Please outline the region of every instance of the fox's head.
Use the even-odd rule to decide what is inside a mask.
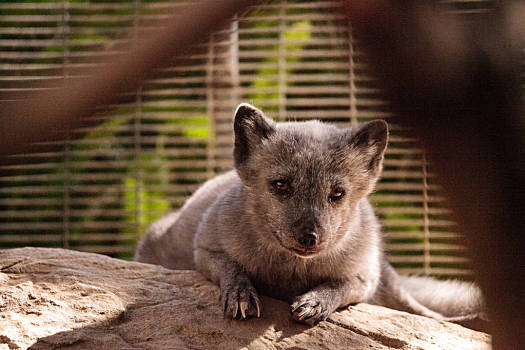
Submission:
[[[267,117],[257,108],[245,103],[239,105],[235,113],[234,124],[235,139],[234,152],[235,167],[243,183],[247,198],[247,210],[253,210],[252,216],[261,230],[255,234],[270,235],[275,244],[302,257],[311,257],[334,248],[347,232],[355,214],[357,203],[371,192],[380,174],[388,137],[387,123],[381,120],[370,122],[359,127],[350,127],[342,129],[317,121],[277,123]]]

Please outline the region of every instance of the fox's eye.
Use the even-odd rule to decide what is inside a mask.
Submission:
[[[329,197],[329,199],[332,203],[333,202],[337,201],[343,198],[345,194],[344,190],[340,189],[336,189],[334,190],[333,190]]]
[[[290,184],[284,180],[277,180],[271,182],[271,187],[272,185],[273,190],[280,194],[284,194],[289,192],[290,188]]]

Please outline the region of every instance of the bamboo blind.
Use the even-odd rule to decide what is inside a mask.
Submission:
[[[62,151],[35,153],[26,164],[5,167],[8,176],[0,177],[0,248],[31,245],[58,246],[128,258],[132,256],[137,241],[150,223],[167,212],[179,208],[199,184],[232,166],[232,112],[240,101],[252,102],[277,120],[304,120],[314,118],[344,126],[378,118],[388,119],[391,114],[378,83],[370,73],[365,56],[348,23],[335,10],[338,3],[330,1],[282,0],[269,2],[233,19],[228,27],[213,34],[195,55],[178,61],[147,82],[123,103],[95,116],[103,122],[97,127],[86,126],[75,131],[84,135],[80,138],[72,137],[63,142]],[[96,66],[98,58],[117,53],[131,31],[132,37],[155,25],[157,19],[183,5],[181,1],[156,0],[72,1],[64,0],[31,2],[15,0],[0,2],[0,101],[22,99],[34,90],[54,88],[66,79],[83,75],[83,68]],[[391,124],[391,136],[382,179],[372,197],[375,208],[383,223],[392,263],[403,272],[450,276],[470,275],[466,252],[423,150],[410,132]],[[468,15],[479,15],[490,9],[493,1],[443,1],[442,5],[450,11]]]

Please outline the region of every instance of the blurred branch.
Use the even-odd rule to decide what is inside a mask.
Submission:
[[[205,42],[212,31],[217,29],[235,14],[258,2],[254,0],[205,0],[192,3],[186,8],[159,24],[157,30],[152,30],[147,37],[131,42],[126,52],[117,58],[113,57],[109,58],[94,70],[85,72],[86,78],[68,79],[61,89],[35,94],[31,99],[0,103],[0,165],[10,164],[20,162],[20,158],[8,158],[9,155],[26,153],[36,149],[32,143],[42,141],[54,141],[63,139],[68,132],[79,126],[100,107],[117,102],[123,93],[135,91],[145,79],[151,75],[153,69],[160,69],[172,63],[175,57],[190,54],[195,48],[195,44]]]
[[[367,0],[345,2],[345,11],[352,23],[354,31],[369,51],[374,70],[382,78],[393,105],[399,114],[397,122],[414,128],[425,145],[432,164],[450,198],[458,220],[471,248],[474,266],[489,306],[494,349],[524,349],[523,331],[525,327],[525,264],[523,258],[525,250],[523,231],[525,224],[525,132],[520,82],[524,26],[523,22],[524,6],[519,3],[510,2],[477,21],[466,22],[442,13],[427,2]]]

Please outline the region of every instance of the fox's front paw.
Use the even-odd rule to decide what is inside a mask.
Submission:
[[[327,319],[333,311],[332,305],[332,301],[327,298],[314,291],[309,292],[296,297],[291,305],[292,318],[296,321],[312,325]]]
[[[260,317],[261,313],[261,303],[257,292],[250,282],[247,278],[238,278],[230,282],[222,283],[221,284],[220,304],[223,308],[224,316],[229,318],[238,319],[242,319],[250,317]]]

